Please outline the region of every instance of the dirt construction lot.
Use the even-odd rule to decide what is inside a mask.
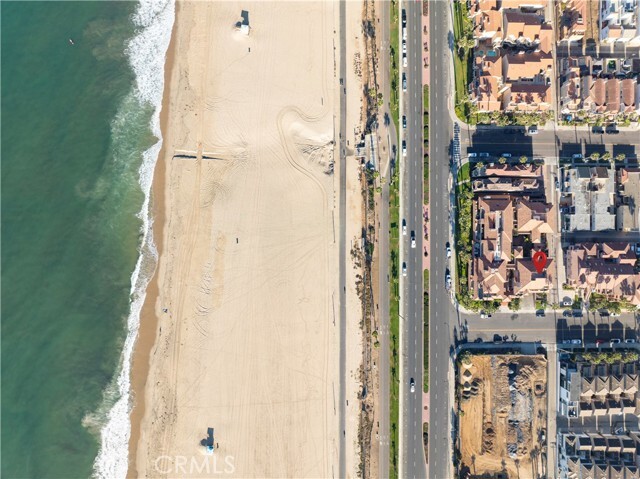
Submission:
[[[461,477],[483,477],[532,479],[544,474],[544,458],[547,417],[546,413],[547,399],[547,360],[542,356],[504,355],[472,355],[460,362],[458,396],[460,403],[460,429]]]

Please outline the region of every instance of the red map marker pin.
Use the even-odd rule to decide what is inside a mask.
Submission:
[[[545,268],[547,261],[547,255],[542,251],[538,251],[534,253],[532,260],[535,267],[538,273],[542,273]]]

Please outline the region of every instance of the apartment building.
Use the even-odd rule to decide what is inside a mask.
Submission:
[[[638,465],[640,461],[640,435],[635,431],[628,434],[618,435],[587,432],[578,434],[572,433],[562,433],[558,435],[558,458],[559,478],[564,479],[640,479]]]
[[[614,170],[606,167],[592,167],[583,166],[566,170],[564,174],[560,204],[560,210],[562,214],[562,230],[568,232],[581,231],[599,231],[614,230],[616,223],[615,196],[615,177]]]
[[[636,306],[640,305],[640,273],[636,267],[637,255],[635,245],[627,242],[584,243],[569,246],[565,251],[566,279],[569,286],[573,288],[587,301],[592,293],[597,293],[605,296],[614,301],[624,300]]]
[[[599,60],[595,61],[590,57],[569,57],[559,59],[560,83],[559,97],[560,111],[564,115],[576,115],[588,117],[600,116],[614,120],[621,114],[640,113],[640,86],[636,78],[627,76],[634,69],[634,65],[631,61],[615,60]]]
[[[471,99],[477,106],[479,111],[540,112],[549,110],[553,103],[551,96],[551,82],[553,66],[552,54],[553,32],[550,24],[545,18],[546,2],[530,2],[511,0],[475,0],[469,12],[474,23],[474,36],[476,40],[476,47],[474,51],[474,78],[471,88]]]
[[[558,415],[570,418],[609,415],[631,414],[640,415],[640,407],[638,364],[634,362],[609,364],[594,364],[584,361],[574,361],[567,358],[559,361],[559,396]]]
[[[617,171],[618,189],[618,193],[616,217],[616,229],[620,231],[629,232],[635,232],[640,231],[640,169],[636,168],[621,168]]]
[[[472,182],[474,193],[472,208],[473,252],[469,265],[468,286],[473,299],[508,301],[512,298],[547,291],[554,280],[555,271],[553,258],[549,258],[546,269],[541,273],[537,272],[532,260],[533,253],[537,250],[548,250],[549,238],[555,231],[556,211],[544,198],[544,180],[541,166],[534,165],[491,165],[475,172]]]
[[[587,27],[588,9],[589,7],[588,2],[591,0],[558,0],[558,5],[560,10],[559,27],[559,41],[580,41],[585,35]]]
[[[560,354],[558,361],[558,417],[567,420],[558,431],[558,472],[562,479],[638,479],[640,460],[640,433],[637,429],[637,419],[640,414],[639,379],[637,361],[594,364],[577,355]]]
[[[605,44],[610,43],[623,42],[629,45],[640,45],[640,31],[638,30],[639,8],[640,0],[600,0],[600,5],[599,16],[600,42]]]

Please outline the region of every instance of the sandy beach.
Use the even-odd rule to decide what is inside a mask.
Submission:
[[[354,476],[358,468],[357,429],[358,368],[361,360],[360,309],[352,284],[358,271],[348,265],[347,312],[348,322],[346,388],[349,401],[345,432],[339,431],[336,404],[339,397],[338,258],[339,206],[338,155],[335,149],[340,88],[334,73],[334,48],[339,17],[336,2],[178,2],[167,73],[163,117],[164,146],[154,180],[155,233],[160,254],[158,270],[149,288],[133,367],[134,400],[129,477],[337,477],[340,433],[347,437],[347,476]],[[349,166],[347,248],[358,240],[361,206],[357,167]],[[213,427],[216,451],[209,457],[201,443]],[[236,25],[244,9],[250,30],[247,36]],[[351,126],[359,122],[357,99],[347,120]],[[351,25],[358,27],[356,8],[350,8]]]

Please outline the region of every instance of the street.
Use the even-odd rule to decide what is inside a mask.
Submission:
[[[400,274],[400,379],[399,478],[426,478],[422,423],[423,341],[423,233],[422,229],[423,179],[423,113],[422,90],[422,2],[403,2],[400,7],[406,10],[407,46],[407,68],[401,68],[400,87],[402,91],[402,74],[406,75],[406,91],[401,94],[400,114],[406,116],[406,127],[400,136],[406,143],[406,154],[400,158],[400,222],[406,222],[407,234],[401,236],[399,261],[402,269],[406,268],[406,274]],[[415,392],[409,391],[412,378],[415,383]],[[402,45],[402,24],[399,33]]]
[[[450,174],[449,164],[451,139],[453,127],[449,110],[449,96],[453,94],[450,89],[452,72],[448,41],[450,33],[450,7],[449,2],[430,2],[430,123],[429,136],[430,158],[430,271],[429,294],[429,382],[430,400],[429,423],[429,477],[433,479],[448,479],[453,477],[451,444],[453,439],[450,422],[453,412],[453,405],[450,401],[449,371],[451,367],[450,348],[453,343],[452,339],[453,309],[445,283],[446,270],[451,267],[445,253],[445,249],[450,236],[450,225],[449,216],[451,197],[449,188]]]

